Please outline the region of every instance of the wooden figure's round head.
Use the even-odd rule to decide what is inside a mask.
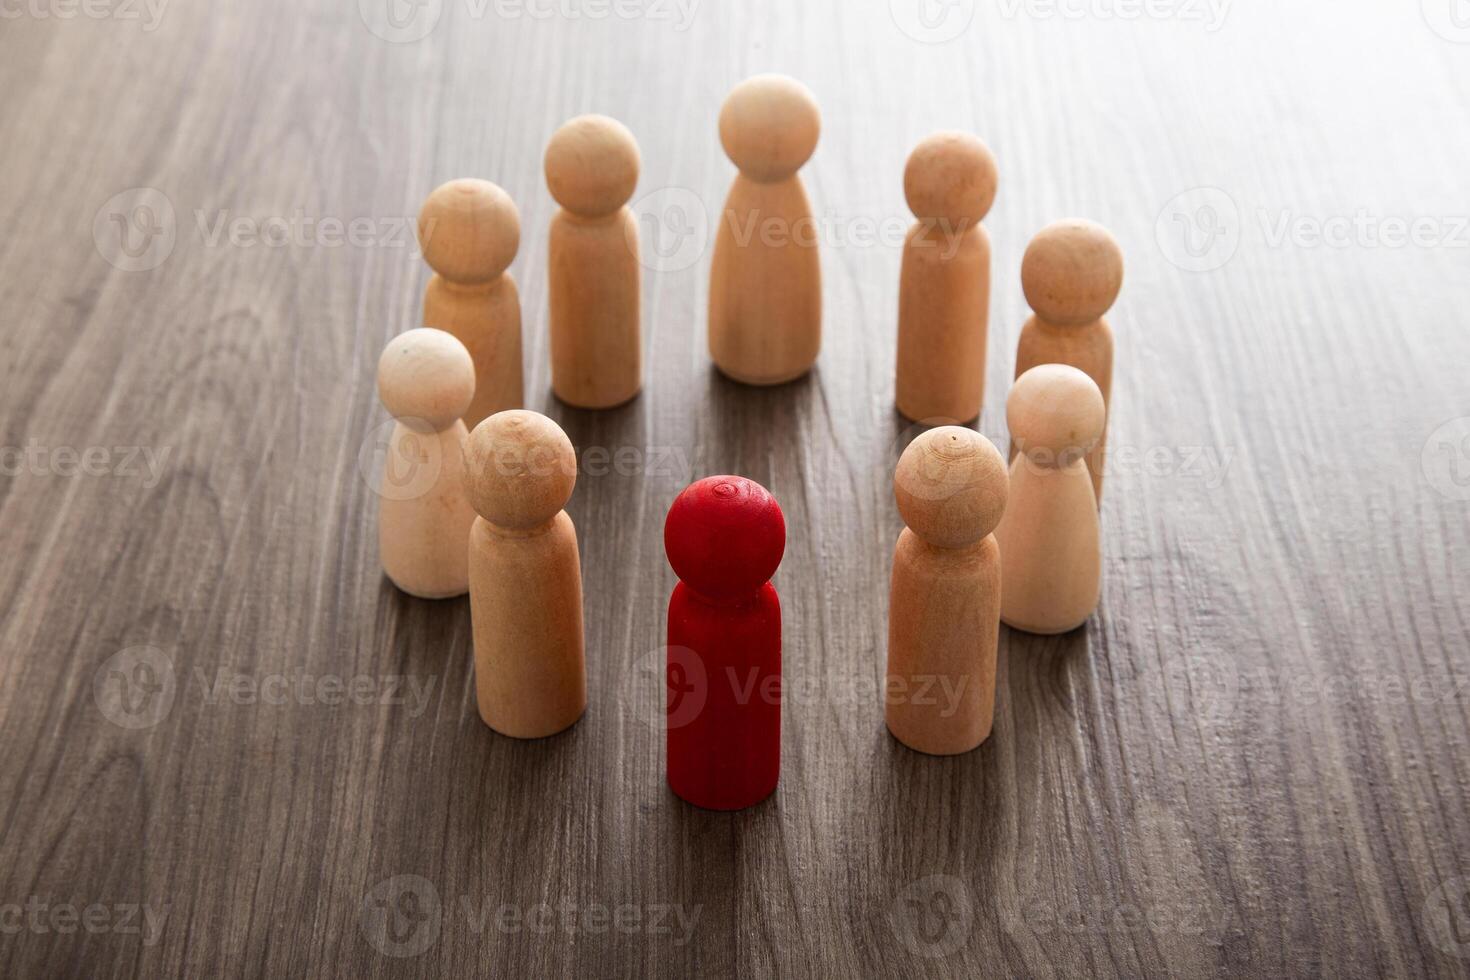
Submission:
[[[942,426],[917,436],[904,451],[895,470],[894,492],[898,509],[906,525],[925,541],[942,548],[961,548],[975,543],[991,533],[999,523],[1007,501],[1009,476],[1004,458],[988,439],[972,429],[956,426]]]
[[[417,228],[420,247],[426,263],[445,279],[462,285],[474,285],[492,282],[505,272],[516,255],[519,247],[520,225],[518,212],[508,193],[487,180],[465,178],[450,181],[433,190],[420,210]]]
[[[740,476],[712,476],[689,485],[674,501],[665,520],[664,539],[667,558],[678,577],[697,592],[716,599],[731,599],[753,594],[773,576],[784,554],[785,528],[783,515],[774,497],[762,485]]]
[[[506,410],[484,419],[472,430],[466,449],[466,492],[473,509],[493,525],[512,530],[526,530],[544,525],[565,507],[575,486],[577,470],[575,451],[567,435],[553,420],[530,410]]]
[[[1047,226],[1032,239],[1024,254],[1021,273],[1023,289],[1028,303],[1042,320],[1060,325],[1077,326],[1093,322],[1103,316],[1116,300],[1123,281],[1123,255],[1114,237],[1099,224],[1083,219],[1066,219]]]
[[[942,131],[927,137],[917,145],[908,158],[904,174],[904,192],[909,207],[918,219],[945,223],[947,231],[961,231],[982,220],[989,211],[996,195],[998,176],[995,158],[984,142],[972,134],[954,131]]]
[[[1043,364],[1026,371],[1016,380],[1007,400],[1007,420],[1011,435],[1018,449],[1034,464],[1045,467],[1067,466],[1085,456],[1098,441],[1104,430],[1106,410],[1100,389],[1088,375],[1074,367],[1058,364]]]
[[[622,123],[604,115],[584,115],[572,119],[559,128],[548,143],[544,158],[544,173],[550,193],[561,206],[571,212],[587,217],[599,217],[613,213],[623,206],[633,194],[639,176],[640,158],[638,146],[632,134]]]
[[[377,382],[380,399],[390,414],[400,420],[423,420],[437,430],[446,429],[467,410],[473,398],[476,382],[474,364],[468,351],[458,339],[449,333],[434,328],[416,328],[394,337],[386,346],[378,361]]]
[[[814,152],[820,133],[820,113],[814,96],[802,82],[781,74],[762,74],[746,79],[734,87],[723,103],[719,118],[720,138],[726,154],[747,178],[765,183],[782,180],[796,173]]]

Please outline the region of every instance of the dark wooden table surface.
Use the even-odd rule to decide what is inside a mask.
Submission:
[[[149,976],[1465,976],[1470,970],[1470,208],[1470,35],[1451,3],[985,0],[742,4],[662,0],[394,0],[267,0],[28,0],[0,7],[0,331],[4,473],[0,480],[0,974],[7,978]],[[996,732],[975,754],[943,760],[911,754],[886,735],[879,700],[891,548],[901,525],[891,498],[892,465],[912,432],[891,410],[903,161],[918,138],[945,126],[981,133],[1001,161],[984,434],[1004,442],[1003,404],[1024,309],[1017,273],[1026,239],[1050,219],[1079,214],[1105,223],[1125,247],[1100,609],[1083,630],[1051,640],[1002,630]],[[411,238],[412,216],[435,184],[467,174],[497,180],[519,203],[528,403],[562,423],[584,465],[570,508],[582,548],[591,708],[568,734],[528,745],[492,735],[474,711],[468,601],[416,602],[384,583],[368,471],[385,435],[372,372],[386,338],[417,324],[426,272]],[[752,811],[721,815],[684,806],[662,783],[658,669],[671,576],[659,537],[666,506],[685,482],[722,471],[767,483],[786,511],[784,765],[778,794]],[[825,133],[804,175],[822,230],[826,344],[810,378],[773,390],[743,389],[711,373],[704,342],[708,228],[734,172],[718,147],[715,112],[733,82],[766,69],[800,76],[821,100]],[[548,387],[543,144],[561,120],[591,110],[625,120],[645,156],[637,207],[646,220],[645,393],[627,408],[595,415],[558,406]]]

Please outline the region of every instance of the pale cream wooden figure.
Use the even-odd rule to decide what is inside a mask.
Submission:
[[[739,169],[718,224],[712,261],[708,331],[710,352],[715,365],[730,378],[752,385],[775,385],[806,375],[817,359],[821,341],[821,290],[817,227],[798,171],[815,150],[820,130],[820,114],[813,95],[800,81],[781,75],[752,76],[735,87],[726,98],[719,117],[720,138],[726,154]]]
[[[1104,316],[1117,298],[1123,281],[1123,255],[1113,236],[1099,224],[1081,219],[1066,219],[1047,226],[1033,238],[1024,255],[1022,266],[1022,289],[1034,313],[1024,325],[1018,344],[1015,372],[1017,378],[1036,365],[1051,363],[1068,364],[1084,372],[1100,387],[1105,407],[1109,407],[1114,355],[1113,334]],[[1088,460],[1095,497],[1100,508],[1105,467],[1106,424]],[[1011,459],[1018,450],[1012,442]]]
[[[1011,438],[1020,451],[1011,464],[1009,503],[995,533],[1001,550],[1003,587],[1000,618],[1011,627],[1038,634],[1064,633],[1081,625],[1097,606],[1100,594],[1101,566],[1099,521],[1095,497],[1085,458],[1102,434],[1105,418],[1104,402],[1098,386],[1083,372],[1067,365],[1047,364],[1030,369],[1016,381],[1006,403]]]
[[[1003,457],[990,440],[968,428],[944,426],[916,437],[902,454],[895,473],[895,499],[907,527],[899,535],[891,578],[885,708],[887,727],[904,744],[920,752],[947,755],[971,751],[988,737],[993,725],[1001,588],[1001,553],[993,532],[1006,507],[1008,478]]]
[[[490,414],[523,405],[523,376],[520,302],[515,281],[507,270],[518,250],[520,230],[518,211],[507,193],[490,181],[460,178],[441,185],[427,198],[418,218],[418,235],[423,256],[435,273],[427,286],[424,302],[424,324],[454,334],[468,349],[476,367],[475,397],[463,417],[470,429]]]
[[[636,219],[626,204],[637,185],[640,163],[638,145],[626,126],[603,115],[584,115],[566,122],[551,138],[544,157],[544,171],[549,191],[561,207],[552,220],[549,236],[550,345],[553,393],[564,403],[583,408],[610,408],[635,398],[641,387],[640,270]]]
[[[474,393],[474,367],[467,349],[448,332],[421,327],[397,336],[386,345],[378,363],[377,382],[381,402],[396,420],[389,441],[379,492],[379,549],[384,572],[399,589],[421,598],[436,599],[462,595],[468,590],[467,540],[475,515],[464,492],[464,448],[469,435],[461,418]]]
[[[468,552],[477,700],[482,719],[495,731],[516,738],[539,738],[562,731],[579,720],[586,707],[583,612],[578,546],[573,522],[563,509],[576,482],[576,457],[570,440],[555,422],[533,411],[511,410],[490,417],[475,428],[468,440],[466,485],[469,498],[479,516],[471,528]]]
[[[986,145],[976,136],[959,132],[939,132],[921,141],[908,158],[904,176],[905,199],[917,219],[903,245],[900,279],[895,393],[898,411],[913,421],[968,422],[980,414],[984,391],[991,270],[991,247],[988,233],[980,223],[993,204],[998,182],[995,159]]]

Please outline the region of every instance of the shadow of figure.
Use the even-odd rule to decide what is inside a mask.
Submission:
[[[718,474],[742,475],[761,483],[782,499],[776,483],[793,485],[802,476],[804,419],[811,417],[821,389],[818,368],[786,384],[771,386],[753,386],[730,380],[711,364],[706,377],[706,430],[711,446],[697,446],[702,464],[694,478]]]

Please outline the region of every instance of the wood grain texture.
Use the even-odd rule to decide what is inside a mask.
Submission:
[[[942,43],[922,44],[908,3],[756,3],[650,7],[632,20],[593,5],[428,3],[440,20],[419,41],[384,42],[348,2],[167,3],[159,18],[16,16],[0,25],[0,134],[8,177],[0,186],[0,445],[0,974],[6,977],[556,975],[610,976],[1457,976],[1470,972],[1470,520],[1464,175],[1470,165],[1470,49],[1435,32],[1436,3],[1231,4],[1216,31],[1181,3],[1170,17],[1063,16],[1026,3],[935,5],[973,21]],[[892,409],[903,160],[920,137],[943,127],[979,132],[999,158],[989,364],[980,430],[999,444],[1023,305],[1017,271],[1026,240],[1052,218],[1098,219],[1123,243],[1128,277],[1110,319],[1118,338],[1100,609],[1083,631],[1048,639],[1001,630],[995,734],[974,754],[941,760],[906,751],[885,732],[880,698],[897,454],[915,432]],[[358,467],[385,435],[372,369],[387,338],[418,323],[427,271],[413,247],[412,220],[429,189],[466,174],[496,180],[518,202],[528,404],[558,419],[584,465],[570,506],[583,558],[590,710],[569,733],[529,745],[492,735],[475,714],[467,601],[413,601],[384,582],[375,547],[376,498]],[[717,106],[734,81],[770,69],[802,78],[822,104],[824,137],[802,176],[823,229],[824,350],[812,376],[755,391],[718,377],[705,353],[708,247],[644,271],[645,392],[601,415],[559,407],[549,396],[544,143],[565,118],[600,111],[627,123],[644,152],[635,213],[709,231],[733,174],[716,137]],[[785,616],[784,779],[771,801],[736,815],[682,805],[662,783],[658,668],[671,575],[658,533],[669,501],[693,477],[744,473],[776,493],[791,531],[777,583]],[[369,222],[368,243],[329,245],[323,228],[250,244],[250,223],[297,217]],[[118,226],[143,201],[175,238],[166,259],[118,252]],[[1388,248],[1352,222],[1374,231],[1427,217],[1422,243]],[[1313,243],[1309,229],[1341,216],[1347,244]],[[60,448],[107,450],[79,474]]]

